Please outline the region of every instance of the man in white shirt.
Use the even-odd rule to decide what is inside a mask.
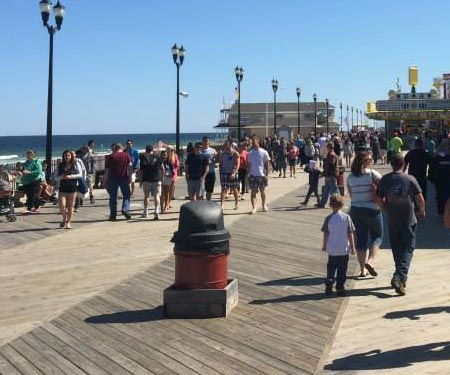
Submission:
[[[251,198],[252,210],[250,214],[256,214],[256,196],[259,190],[261,196],[262,205],[264,213],[268,211],[266,203],[266,196],[265,189],[268,184],[268,172],[270,157],[267,151],[260,147],[260,139],[257,135],[252,138],[252,149],[248,154],[247,158],[249,178],[249,185],[251,189]]]

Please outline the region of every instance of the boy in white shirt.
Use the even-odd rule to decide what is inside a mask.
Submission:
[[[349,251],[353,256],[355,252],[354,234],[355,228],[350,216],[342,212],[343,204],[343,199],[340,194],[333,194],[330,199],[330,203],[333,213],[327,216],[321,229],[324,233],[323,238],[323,246],[322,250],[327,252],[329,256],[327,266],[327,276],[325,284],[325,291],[326,295],[331,295],[334,282],[336,279],[336,292],[338,296],[346,296],[345,284],[349,255]]]

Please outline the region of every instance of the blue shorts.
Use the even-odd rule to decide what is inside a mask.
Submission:
[[[383,218],[380,210],[351,206],[349,214],[355,226],[356,247],[356,251],[365,251],[370,247],[374,245],[381,245],[383,238]]]

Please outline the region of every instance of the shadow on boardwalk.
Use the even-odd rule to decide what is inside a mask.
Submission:
[[[352,355],[335,360],[329,365],[325,366],[325,370],[340,371],[375,370],[398,368],[403,368],[411,366],[415,363],[431,361],[430,362],[445,360],[450,359],[450,341],[445,341],[393,350],[382,352],[380,349]]]

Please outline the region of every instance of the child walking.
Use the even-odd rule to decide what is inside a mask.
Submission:
[[[318,193],[319,179],[321,177],[322,173],[316,166],[317,162],[312,160],[310,160],[308,164],[305,168],[304,171],[309,174],[309,188],[306,196],[304,201],[300,204],[303,206],[307,206],[309,200],[313,192],[315,196],[319,205],[320,201],[320,198]]]
[[[340,194],[333,194],[330,199],[330,203],[333,213],[327,216],[322,227],[323,234],[323,246],[322,250],[328,252],[327,275],[325,286],[325,291],[326,295],[331,295],[334,282],[336,281],[336,291],[337,295],[342,296],[346,295],[345,285],[347,269],[349,257],[349,250],[353,256],[355,252],[354,234],[355,228],[350,216],[342,212],[343,204],[343,199]]]

